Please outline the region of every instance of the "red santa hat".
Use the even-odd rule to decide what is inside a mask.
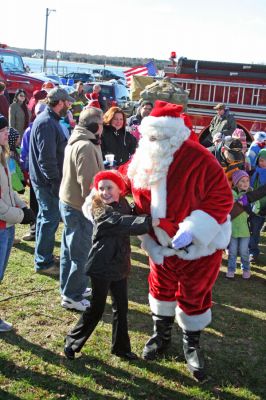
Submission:
[[[115,170],[110,170],[106,171],[102,171],[96,174],[94,178],[94,186],[98,191],[98,185],[101,180],[110,180],[116,184],[119,188],[121,190],[122,194],[125,193],[126,186],[124,181],[120,173]]]
[[[143,118],[140,126],[139,130],[143,137],[145,137],[152,141],[155,140],[163,140],[168,139],[175,142],[180,143],[187,139],[190,133],[190,129],[186,127],[186,123],[182,116],[183,106],[166,102],[165,101],[157,100],[154,105],[154,107],[149,116]]]
[[[160,117],[164,117],[166,116],[175,118],[179,118],[183,110],[183,106],[181,105],[174,104],[159,100],[156,100],[154,106],[149,116]]]

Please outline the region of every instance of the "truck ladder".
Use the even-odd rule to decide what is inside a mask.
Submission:
[[[189,105],[200,105],[212,107],[218,103],[224,103],[229,107],[254,111],[266,111],[266,85],[250,84],[243,83],[202,80],[198,80],[178,78],[171,78],[171,81],[180,85],[189,93]]]

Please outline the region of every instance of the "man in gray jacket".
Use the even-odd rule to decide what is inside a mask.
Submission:
[[[100,144],[100,139],[103,128],[103,114],[101,110],[93,107],[89,107],[81,112],[78,125],[74,128],[65,150],[65,156],[63,168],[63,176],[59,194],[60,200],[60,210],[62,219],[64,223],[64,227],[61,244],[60,267],[60,287],[62,299],[61,305],[65,308],[73,309],[84,311],[90,304],[86,297],[90,294],[90,290],[87,288],[88,278],[85,274],[85,267],[91,246],[92,227],[92,223],[84,217],[81,209],[84,202],[90,191],[94,176],[98,172],[104,169]]]
[[[214,108],[217,112],[216,116],[212,119],[209,129],[210,134],[211,132],[212,139],[216,133],[222,133],[224,137],[227,136],[232,136],[232,134],[237,127],[237,125],[233,114],[229,112],[229,109],[222,103],[218,103]]]

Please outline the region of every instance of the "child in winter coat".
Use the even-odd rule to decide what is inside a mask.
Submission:
[[[249,214],[245,211],[232,220],[232,234],[228,250],[228,270],[226,276],[228,278],[234,278],[234,276],[236,269],[237,256],[240,255],[241,261],[241,268],[243,272],[242,277],[249,280],[250,276],[249,247],[250,233],[248,223]],[[232,176],[233,190],[232,190],[234,199],[235,201],[249,190],[250,186],[250,180],[249,176],[247,172],[242,170],[236,170]]]
[[[253,213],[250,220],[251,228],[251,233],[249,249],[250,249],[250,262],[257,262],[260,251],[259,248],[260,237],[260,233],[265,221],[266,211],[266,195],[256,202],[253,208]],[[256,162],[256,167],[251,177],[251,185],[254,190],[266,184],[266,148],[260,150]]]
[[[131,352],[127,321],[128,302],[127,291],[127,278],[130,271],[130,235],[139,235],[149,232],[154,225],[159,224],[159,220],[153,220],[147,216],[131,216],[131,209],[127,201],[123,196],[125,189],[124,181],[118,172],[111,170],[99,172],[94,179],[95,193],[90,195],[83,207],[83,211],[86,216],[91,213],[94,223],[93,242],[88,261],[87,272],[91,279],[92,291],[91,306],[86,309],[77,324],[68,334],[65,339],[65,346],[64,351],[67,358],[74,359],[75,353],[79,352],[96,327],[102,316],[105,307],[107,295],[110,289],[112,300],[113,319],[112,338],[112,354],[130,360],[137,358],[136,354]]]
[[[9,151],[9,155],[8,164],[11,175],[12,183],[12,189],[22,195],[25,191],[25,187],[26,185],[23,172],[22,172],[20,164],[20,135],[18,131],[11,127],[8,129],[9,133],[8,137]]]
[[[16,223],[27,224],[34,220],[35,217],[31,209],[27,208],[25,203],[18,197],[17,193],[12,190],[11,177],[8,167],[7,161],[8,151],[8,121],[4,116],[0,115],[0,282],[2,281],[8,261],[14,238],[15,230],[14,226]],[[0,319],[0,332],[5,332],[12,329],[12,324],[11,324]]]

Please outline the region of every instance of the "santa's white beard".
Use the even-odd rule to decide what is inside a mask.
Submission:
[[[135,188],[149,188],[161,179],[166,177],[169,166],[173,160],[173,156],[178,147],[171,144],[169,139],[151,141],[146,138],[141,138],[138,147],[128,170],[128,177],[133,180]]]

